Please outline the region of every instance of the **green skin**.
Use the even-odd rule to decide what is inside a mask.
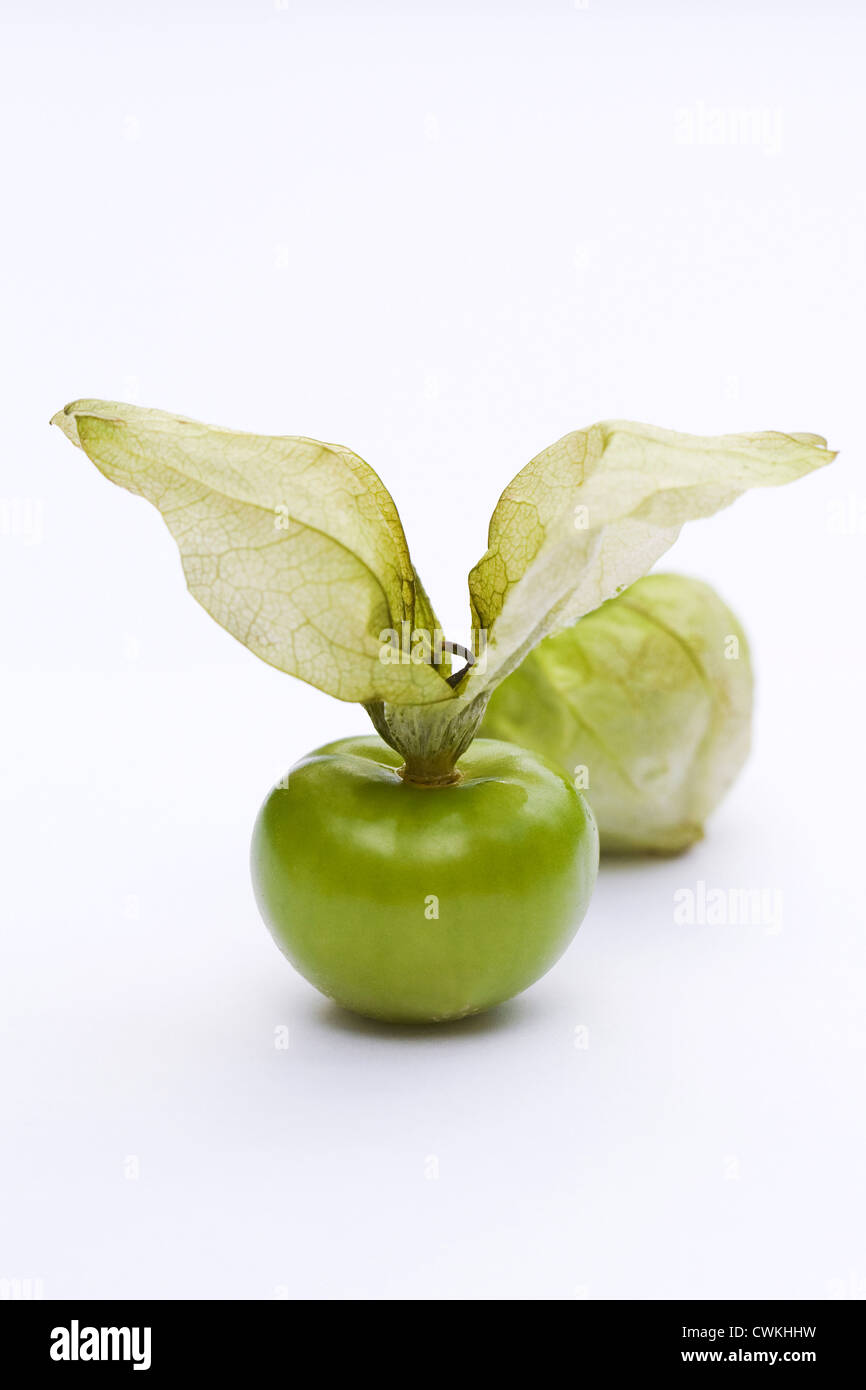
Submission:
[[[460,760],[461,779],[452,786],[424,787],[402,780],[399,769],[404,759],[376,736],[341,739],[303,758],[267,797],[254,828],[251,859],[254,889],[261,913],[279,947],[304,977],[343,1007],[375,1019],[394,1022],[432,1022],[461,1018],[490,1008],[523,991],[547,972],[568,946],[586,912],[597,872],[598,836],[591,810],[569,780],[549,760],[497,740],[477,739]]]

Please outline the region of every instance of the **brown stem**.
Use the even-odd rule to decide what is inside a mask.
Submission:
[[[407,761],[398,771],[400,777],[408,784],[424,788],[432,789],[448,787],[458,785],[463,779],[463,774],[459,769],[453,766],[447,771],[440,765],[427,764],[415,761],[411,764]]]

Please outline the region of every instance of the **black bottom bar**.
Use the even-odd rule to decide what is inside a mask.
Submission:
[[[98,1377],[102,1371],[151,1377],[213,1371],[224,1376],[276,1362],[288,1375],[297,1374],[314,1351],[324,1355],[324,1366],[331,1372],[341,1344],[364,1350],[352,1370],[386,1368],[396,1347],[393,1321],[389,1332],[369,1321],[361,1344],[341,1320],[334,1324],[336,1335],[322,1346],[320,1334],[307,1341],[306,1315],[290,1302],[30,1301],[0,1301],[0,1371],[46,1371],[61,1378],[82,1373]],[[613,1371],[669,1372],[677,1367],[689,1372],[699,1367],[789,1369],[807,1366],[825,1373],[849,1368],[856,1373],[863,1326],[862,1305],[854,1301],[826,1302],[807,1301],[723,1302],[693,1301],[623,1302],[576,1301],[570,1306],[564,1328],[574,1338],[575,1368],[596,1366]],[[409,1316],[401,1315],[398,1340],[418,1336],[419,1368],[449,1358],[453,1338],[439,1318],[413,1330]],[[475,1330],[487,1366],[491,1346],[512,1354],[517,1332],[491,1343],[481,1326]]]

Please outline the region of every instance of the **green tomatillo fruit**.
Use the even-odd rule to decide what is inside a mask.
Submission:
[[[594,872],[597,833],[581,796],[551,764],[487,743],[472,745],[492,693],[545,637],[569,627],[647,573],[691,519],[709,516],[752,487],[783,485],[833,459],[820,436],[769,432],[706,438],[624,421],[607,421],[568,434],[533,458],[504,490],[490,520],[487,549],[469,575],[471,642],[467,648],[446,640],[414,566],[395,504],[375,472],[352,450],[301,436],[264,436],[213,427],[171,413],[100,400],[78,400],[52,420],[110,480],[150,501],[160,511],[178,546],[189,591],[214,619],[258,657],[336,697],[364,705],[382,742],[336,744],[302,762],[266,803],[254,835],[253,870],[261,908],[279,943],[310,979],[349,1008],[391,1019],[442,1019],[486,1008],[531,984],[561,952],[583,915]],[[427,899],[439,902],[439,918],[424,916]]]
[[[254,829],[251,859],[254,887],[260,911],[280,949],[313,985],[347,1009],[378,1019],[406,1022],[454,1019],[477,1013],[518,994],[545,973],[564,951],[586,913],[596,874],[599,842],[591,812],[572,782],[545,760],[512,745],[485,739],[475,741],[460,762],[461,777],[450,786],[422,787],[400,777],[401,757],[376,737],[356,737],[329,744],[300,761],[266,799]]]

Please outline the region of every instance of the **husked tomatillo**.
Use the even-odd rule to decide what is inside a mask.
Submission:
[[[584,790],[597,818],[602,853],[680,852],[702,837],[705,821],[738,775],[750,747],[753,683],[749,646],[739,621],[713,589],[701,581],[674,574],[653,574],[641,579],[623,593],[536,647],[521,666],[494,691],[481,729],[487,736],[507,739],[552,759]]]

